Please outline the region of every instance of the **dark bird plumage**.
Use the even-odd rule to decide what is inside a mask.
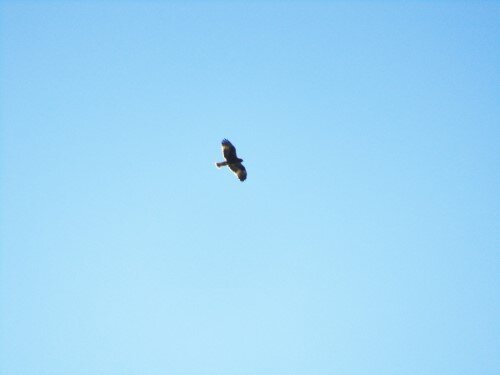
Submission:
[[[247,176],[246,168],[242,165],[243,159],[238,158],[236,152],[236,148],[232,145],[230,141],[224,138],[221,143],[222,147],[222,153],[226,161],[217,163],[215,165],[219,168],[223,166],[228,166],[236,175],[240,181],[244,181]]]

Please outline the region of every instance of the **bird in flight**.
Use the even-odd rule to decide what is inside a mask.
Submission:
[[[232,145],[230,141],[224,138],[221,143],[222,147],[222,153],[226,161],[216,163],[217,168],[220,168],[224,166],[227,166],[233,171],[240,181],[244,181],[247,176],[246,168],[242,165],[243,159],[238,158],[236,152],[236,148]]]

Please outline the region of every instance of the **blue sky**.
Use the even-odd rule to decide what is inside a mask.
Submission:
[[[288,374],[498,374],[500,370],[499,291],[499,244],[500,5],[496,2],[83,2],[0,2],[0,297],[0,374]],[[213,163],[221,160],[220,139],[230,138],[245,161],[249,179],[242,184],[226,169],[217,170]]]

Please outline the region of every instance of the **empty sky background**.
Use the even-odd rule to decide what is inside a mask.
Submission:
[[[496,2],[125,2],[0,2],[1,247],[0,252],[0,374],[139,374],[212,375],[265,374],[496,374],[500,373],[499,286],[500,3]],[[241,184],[227,169],[216,170],[214,162],[221,160],[220,141],[226,137],[234,143],[248,170],[248,180]]]

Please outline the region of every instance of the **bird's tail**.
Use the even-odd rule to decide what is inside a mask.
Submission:
[[[223,166],[229,165],[228,164],[227,160],[226,162],[219,162],[215,163],[215,164],[217,168],[221,168]]]

